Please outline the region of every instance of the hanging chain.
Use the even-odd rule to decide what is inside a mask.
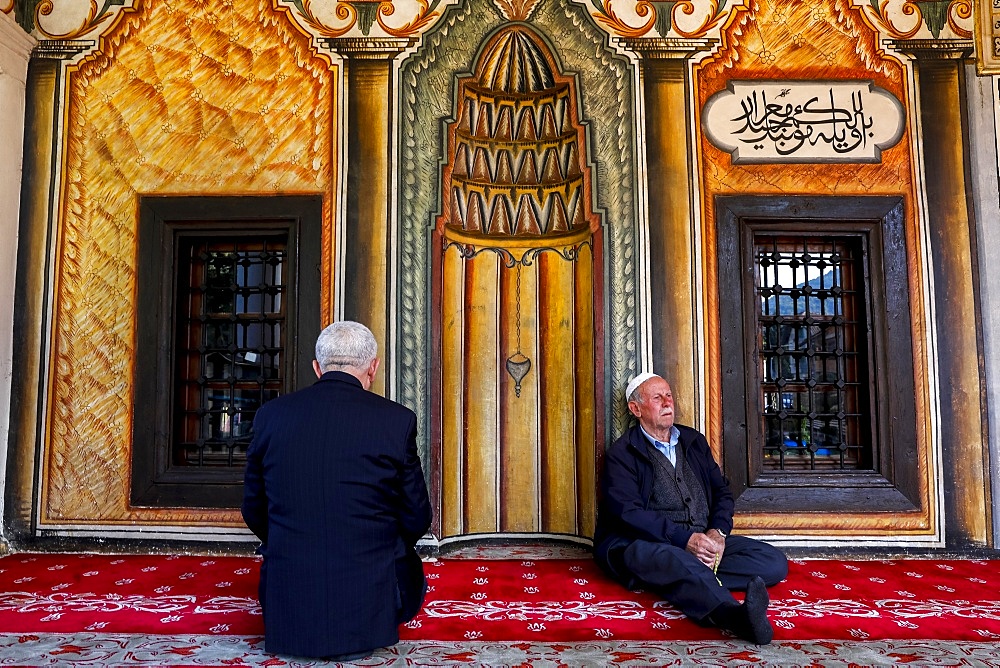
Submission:
[[[521,270],[522,266],[521,262],[517,262],[516,285],[516,322],[517,352],[521,354]]]
[[[515,312],[515,319],[517,352],[506,360],[506,369],[514,381],[515,396],[520,397],[521,391],[521,382],[531,367],[531,361],[521,353],[521,273],[522,263],[517,261]]]

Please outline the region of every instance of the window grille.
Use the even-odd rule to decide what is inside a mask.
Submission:
[[[872,469],[872,440],[862,435],[871,433],[865,287],[863,264],[865,253],[861,237],[776,236],[759,234],[754,236],[755,287],[763,444],[762,469],[776,471],[836,471]]]
[[[255,412],[264,403],[283,391],[286,320],[287,233],[278,235],[183,238],[180,243],[177,328],[176,414],[179,420],[172,456],[174,465],[192,467],[243,467]]]

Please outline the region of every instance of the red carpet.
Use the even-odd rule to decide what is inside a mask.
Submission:
[[[256,596],[258,563],[254,558],[142,555],[17,554],[0,559],[0,633],[15,634],[93,632],[183,635],[188,634],[255,636],[263,632]],[[629,592],[606,578],[589,559],[495,560],[445,559],[426,564],[429,590],[424,611],[401,631],[404,640],[569,642],[603,640],[706,640],[723,638],[717,630],[697,627],[651,594]],[[788,580],[771,590],[775,641],[828,639],[852,641],[923,639],[994,642],[1000,638],[1000,561],[971,560],[817,561],[793,561]]]
[[[147,555],[39,554],[19,554],[0,558],[0,633],[100,631],[106,633],[184,634],[191,633],[262,634],[263,628],[256,593],[260,562],[249,557],[207,557]]]
[[[569,641],[614,638],[618,640],[704,640],[721,638],[719,630],[697,626],[651,593],[630,592],[607,579],[591,560],[487,561],[460,560],[431,563],[426,569],[431,587],[423,612],[403,632],[403,638],[502,640],[539,639]],[[790,564],[789,579],[770,590],[772,601],[770,616],[775,628],[775,639],[930,639],[971,640],[1000,639],[1000,561],[938,561],[908,560],[904,561],[797,561]]]

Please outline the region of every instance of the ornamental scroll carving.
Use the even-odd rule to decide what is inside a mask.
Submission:
[[[419,39],[433,27],[456,0],[271,0],[271,8],[285,14],[298,30],[314,37],[317,51],[324,51],[322,40],[343,37],[404,38]],[[597,26],[613,36],[629,38],[718,38],[726,28],[754,11],[750,0],[731,3],[727,0],[569,0],[586,8]],[[859,12],[867,24],[886,39],[970,39],[975,32],[981,40],[979,56],[991,58],[989,49],[1000,37],[1000,31],[991,28],[996,9],[990,10],[991,2],[980,3],[978,30],[972,0],[839,0],[840,11],[851,10]],[[64,40],[97,40],[108,33],[123,12],[140,11],[142,0],[43,0],[34,6],[35,31],[41,39]],[[537,9],[540,0],[488,0],[509,21],[527,21]],[[11,13],[15,6],[14,0],[0,1],[0,11]]]

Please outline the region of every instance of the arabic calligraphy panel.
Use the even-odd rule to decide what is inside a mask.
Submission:
[[[712,96],[703,108],[703,130],[714,146],[730,153],[734,164],[770,163],[822,163],[833,162],[876,163],[881,161],[881,151],[894,146],[901,138],[905,123],[905,111],[896,96],[868,81],[730,81],[726,89]]]

